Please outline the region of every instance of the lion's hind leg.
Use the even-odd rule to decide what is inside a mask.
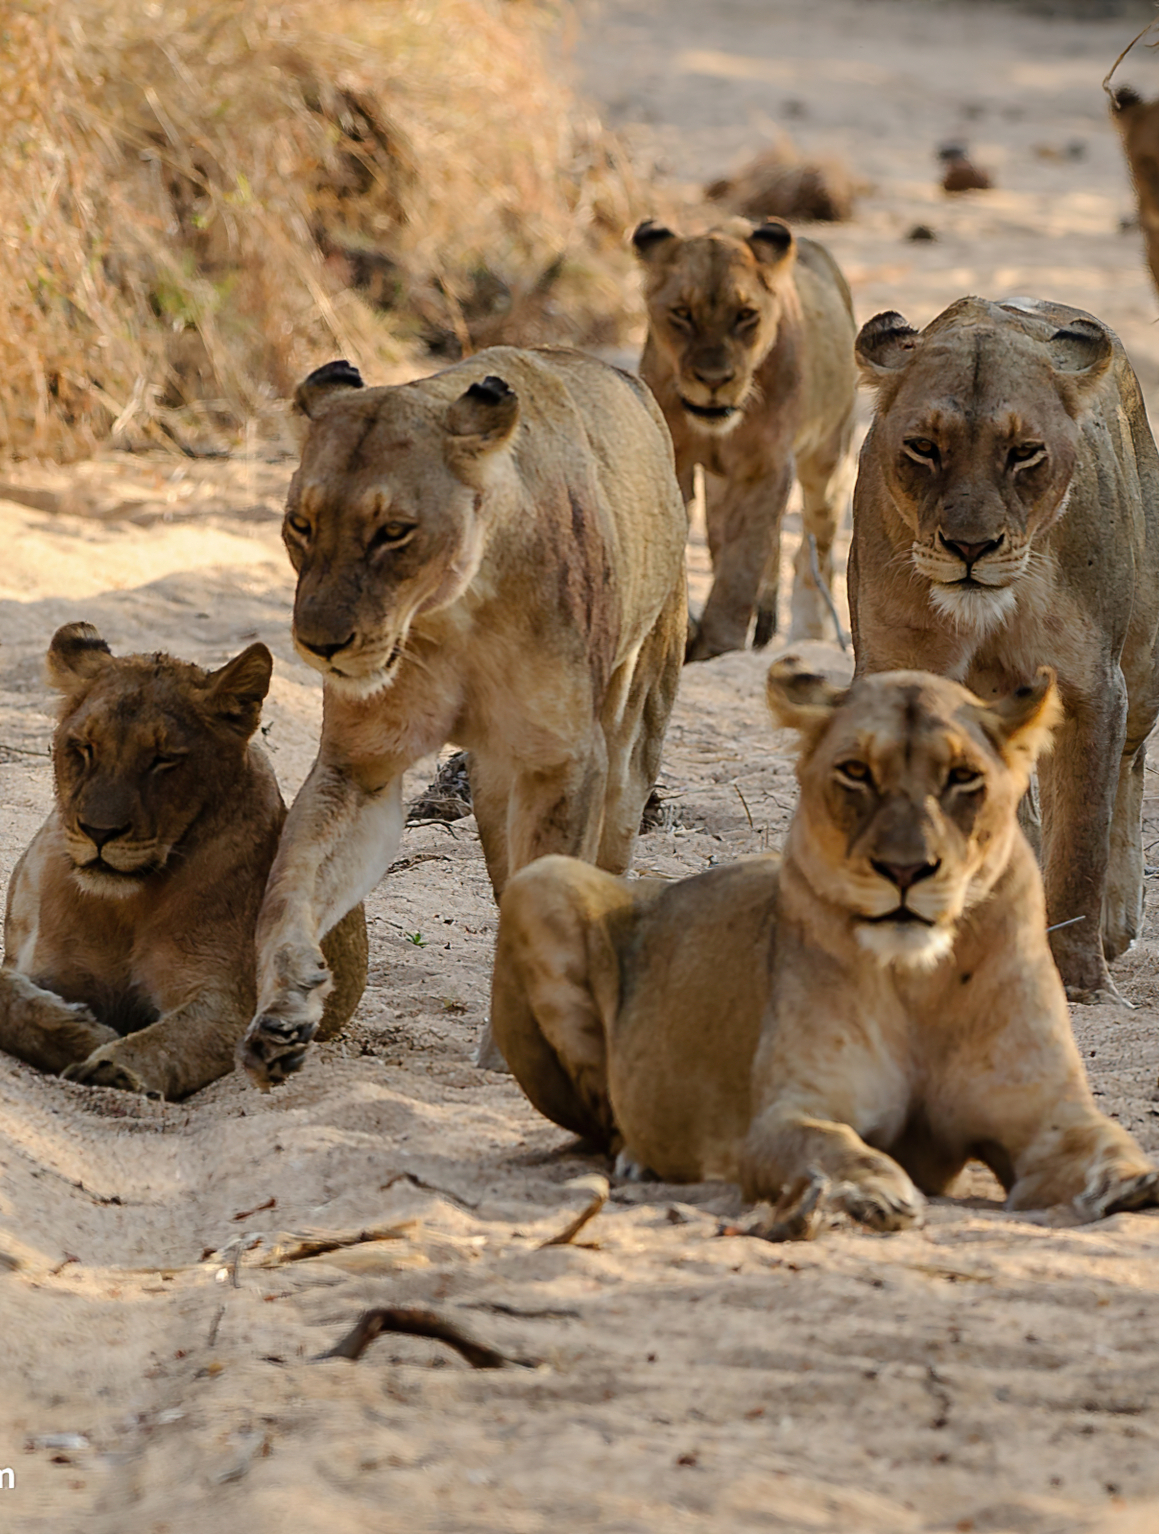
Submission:
[[[551,1121],[608,1149],[616,1130],[608,1091],[607,1030],[619,991],[617,959],[602,918],[617,908],[633,904],[629,886],[613,876],[571,858],[551,856],[526,867],[510,880],[500,903],[500,920],[492,986],[491,1025],[495,1041],[531,1103]]]
[[[1121,761],[1110,835],[1108,873],[1103,902],[1102,933],[1104,955],[1109,963],[1126,952],[1141,930],[1144,894],[1144,864],[1142,840],[1142,812],[1146,751],[1145,742],[1133,752],[1125,751]]]
[[[826,594],[832,595],[834,545],[851,488],[854,467],[849,456],[850,430],[845,424],[818,451],[797,461],[797,473],[802,493],[802,537],[795,561],[791,611],[790,641],[824,638],[831,621]],[[818,586],[818,574],[824,589]]]

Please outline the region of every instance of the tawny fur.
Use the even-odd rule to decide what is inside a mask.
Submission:
[[[57,632],[48,656],[49,679],[63,697],[53,745],[55,807],[18,863],[9,888],[0,987],[0,1047],[38,1067],[79,1082],[182,1098],[233,1069],[235,1048],[253,1012],[256,997],[254,935],[257,913],[286,810],[265,754],[251,742],[271,674],[270,652],[256,643],[214,674],[162,654],[114,658],[89,624],[72,624]],[[320,1033],[335,1034],[353,1011],[365,985],[367,950],[364,916],[359,907],[338,923],[325,945],[336,982],[326,1001]]]
[[[918,335],[896,314],[869,321],[858,340],[859,358],[879,397],[855,489],[849,592],[858,674],[921,666],[961,681],[989,700],[1029,682],[1043,663],[1056,668],[1066,717],[1053,754],[1040,770],[1044,871],[1049,922],[1070,924],[1051,934],[1053,951],[1071,997],[1081,1001],[1115,997],[1106,962],[1125,952],[1140,930],[1143,895],[1141,816],[1146,740],[1159,715],[1159,465],[1137,381],[1119,342],[1104,325],[1077,310],[1025,298],[994,303],[971,297],[954,304]],[[978,555],[968,567],[961,550]]]
[[[650,324],[640,370],[659,401],[671,431],[682,490],[691,499],[695,464],[705,467],[708,535],[714,574],[713,586],[689,647],[690,661],[743,647],[755,618],[754,644],[764,645],[776,629],[782,516],[795,476],[802,484],[804,539],[795,564],[790,633],[794,639],[821,638],[830,624],[827,606],[814,578],[808,539],[812,535],[821,578],[831,588],[833,543],[852,479],[849,457],[856,380],[852,302],[845,280],[824,246],[796,237],[780,222],[757,227],[735,218],[702,236],[684,237],[648,224],[635,233]],[[713,420],[694,414],[696,408],[732,411]]]
[[[836,1205],[876,1229],[899,1229],[920,1219],[924,1194],[943,1193],[971,1156],[991,1165],[1016,1209],[1071,1203],[1083,1219],[1157,1201],[1159,1175],[1128,1133],[1096,1110],[1071,1032],[1065,996],[1046,941],[1041,876],[1015,815],[1034,762],[1059,711],[1048,674],[1019,696],[989,708],[959,685],[920,672],[865,678],[841,694],[788,661],[770,672],[769,699],[779,723],[801,729],[800,798],[783,854],[745,860],[677,883],[625,882],[565,858],[547,858],[513,878],[502,899],[492,998],[494,1037],[530,1099],[548,1118],[670,1181],[740,1180],[748,1198],[766,1200],[821,1173]],[[928,870],[903,895],[925,922],[889,918],[904,897],[884,866]]]
[[[325,677],[323,728],[317,760],[291,811],[259,919],[259,1007],[241,1056],[256,1083],[269,1086],[299,1064],[317,1016],[318,943],[336,913],[372,889],[393,858],[402,828],[401,784],[405,769],[449,740],[469,751],[472,800],[493,889],[500,894],[511,872],[545,853],[564,851],[620,873],[628,868],[644,802],[654,781],[686,638],[685,516],[663,417],[640,381],[575,352],[495,348],[412,385],[373,389],[305,382],[297,398],[310,419],[301,465],[290,489],[284,534],[298,577],[293,628],[300,651]]]

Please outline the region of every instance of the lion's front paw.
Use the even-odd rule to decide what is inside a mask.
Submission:
[[[62,1073],[63,1078],[81,1085],[107,1087],[160,1099],[163,1094],[157,1088],[153,1087],[134,1070],[116,1058],[114,1045],[96,1051],[83,1061],[68,1066]]]
[[[1074,1201],[1074,1209],[1084,1220],[1093,1221],[1118,1213],[1159,1205],[1159,1169],[1151,1168],[1145,1171],[1126,1175],[1112,1167],[1098,1170],[1092,1175],[1084,1191]]]
[[[305,1019],[296,1021],[268,1012],[258,1015],[251,1023],[238,1048],[238,1061],[256,1086],[266,1092],[302,1067],[309,1044],[317,1030],[318,1022]]]
[[[922,1223],[924,1216],[925,1201],[921,1193],[902,1175],[898,1178],[871,1175],[856,1181],[844,1181],[834,1185],[830,1190],[828,1202],[868,1228],[880,1232],[900,1231]]]
[[[618,1179],[636,1182],[658,1181],[657,1174],[637,1158],[634,1152],[625,1145],[617,1154],[614,1162],[613,1175]]]

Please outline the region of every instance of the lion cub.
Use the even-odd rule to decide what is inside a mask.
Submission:
[[[272,768],[252,739],[271,678],[272,659],[264,644],[255,644],[212,674],[163,654],[114,657],[93,626],[74,622],[56,632],[47,655],[48,678],[63,697],[53,744],[55,807],[18,863],[9,888],[0,989],[0,1049],[71,1080],[173,1098],[186,1096],[233,1069],[235,1047],[252,1013],[256,994],[254,940],[256,917],[286,812]],[[360,906],[338,923],[324,945],[336,979],[321,1028],[328,1037],[352,1014],[366,982],[366,926]]]
[[[849,459],[856,381],[852,300],[841,271],[822,245],[795,236],[779,219],[755,226],[740,218],[689,238],[649,221],[638,227],[632,240],[644,270],[649,332],[639,370],[661,404],[673,440],[682,491],[690,500],[694,466],[700,462],[706,472],[707,528],[715,581],[686,655],[693,662],[744,646],[755,613],[754,646],[766,645],[776,629],[782,516],[795,476],[802,486],[804,538],[798,553],[792,594],[791,639],[821,638],[828,620],[828,606],[813,571],[831,588],[833,543],[852,479]]]
[[[986,1162],[1002,1182],[1014,1210],[1071,1202],[1087,1219],[1159,1201],[1159,1174],[1126,1131],[1096,1110],[1070,1028],[1064,993],[1046,940],[1042,878],[1015,815],[1034,763],[1060,713],[1052,674],[991,707],[957,684],[917,671],[867,677],[841,693],[788,658],[771,669],[767,695],[776,720],[801,731],[800,798],[782,857],[756,857],[673,884],[623,881],[562,857],[544,859],[513,878],[502,899],[492,1003],[494,1037],[531,1101],[548,1117],[670,1180],[739,1179],[748,1199],[773,1199],[794,1184],[828,1178],[831,1203],[874,1229],[894,1231],[920,1219],[924,1193],[943,1193],[970,1157]]]

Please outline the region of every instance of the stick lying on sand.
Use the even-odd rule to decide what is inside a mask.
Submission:
[[[511,1357],[471,1338],[446,1319],[431,1311],[414,1308],[378,1307],[365,1311],[354,1327],[331,1349],[315,1358],[315,1362],[333,1358],[358,1359],[373,1340],[384,1332],[407,1334],[432,1338],[446,1343],[454,1349],[475,1369],[497,1369],[511,1366],[538,1368],[538,1360]]]

